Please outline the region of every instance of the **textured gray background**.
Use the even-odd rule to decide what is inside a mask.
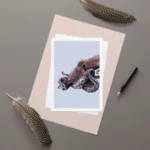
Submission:
[[[42,150],[32,134],[20,116],[17,115],[13,108],[9,99],[5,96],[5,92],[8,92],[14,96],[21,95],[28,99],[31,91],[38,68],[46,42],[52,21],[55,13],[96,25],[126,33],[126,37],[125,41],[116,71],[111,90],[109,96],[102,122],[98,135],[96,136],[59,125],[45,121],[53,139],[53,143],[50,149],[53,150],[92,150],[101,150],[99,149],[108,150],[146,150],[150,148],[150,101],[149,97],[150,93],[149,89],[150,85],[150,58],[150,29],[149,31],[150,23],[149,11],[150,1],[148,0],[96,0],[102,3],[135,14],[138,20],[135,24],[123,26],[110,24],[95,18],[83,9],[79,1],[80,0],[8,0],[0,0],[0,149],[5,150],[13,149],[16,150]],[[139,66],[140,72],[134,80],[131,85],[120,99],[117,98],[116,94],[119,89],[121,84],[125,79],[134,66]]]

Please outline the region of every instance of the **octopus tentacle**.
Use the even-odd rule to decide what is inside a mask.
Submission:
[[[62,75],[69,76],[69,74],[67,74],[62,71]]]
[[[92,76],[96,79],[99,79],[100,77],[100,69],[98,69],[97,71],[96,69],[94,76]],[[97,75],[96,76],[96,74],[97,74]]]
[[[99,82],[94,78],[92,74],[93,74],[94,70],[92,69],[91,68],[88,74],[88,77],[92,84],[91,86],[86,86],[86,83],[85,86],[84,85],[82,89],[86,91],[87,92],[91,93],[97,91],[99,87]]]
[[[88,77],[87,76],[83,76],[78,82],[72,85],[72,88],[77,89],[82,89],[85,83],[88,79]]]

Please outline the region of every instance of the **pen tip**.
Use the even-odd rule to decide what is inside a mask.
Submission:
[[[119,96],[121,93],[122,92],[118,92],[117,95]]]

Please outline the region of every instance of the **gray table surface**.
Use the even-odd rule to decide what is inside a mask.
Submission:
[[[138,20],[133,24],[124,26],[111,24],[102,21],[94,17],[84,10],[79,0],[13,0],[0,0],[0,150],[42,150],[34,137],[20,116],[15,111],[5,93],[8,92],[14,96],[20,95],[28,99],[30,94],[47,39],[50,28],[53,20],[54,14],[57,14],[107,28],[125,33],[126,33],[126,37],[114,78],[100,129],[98,135],[96,136],[73,129],[62,126],[51,122],[45,121],[51,134],[53,141],[53,145],[48,149],[55,150],[101,150],[99,149],[108,150],[142,150],[146,150],[150,148],[150,101],[149,97],[150,93],[150,60],[150,18],[149,16],[150,10],[150,0],[96,0],[103,4],[129,12],[130,12],[136,16]],[[138,66],[140,71],[137,76],[121,98],[119,100],[116,95],[121,85],[134,66]]]

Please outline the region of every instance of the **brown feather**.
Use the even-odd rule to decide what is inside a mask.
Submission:
[[[19,97],[15,98],[14,98],[8,94],[6,93],[10,99],[11,98],[13,100],[12,103],[16,110],[22,117],[28,125],[33,132],[40,143],[42,147],[49,147],[51,145],[52,141],[47,128],[45,125],[44,121],[42,120],[40,116],[35,109],[31,107],[25,102],[24,98]]]
[[[135,21],[136,21],[136,19],[133,15],[123,12],[119,10],[118,10],[108,7],[105,6],[91,0],[81,0],[82,3],[84,7],[88,10],[95,16],[109,22],[116,23],[126,24],[131,23]]]

